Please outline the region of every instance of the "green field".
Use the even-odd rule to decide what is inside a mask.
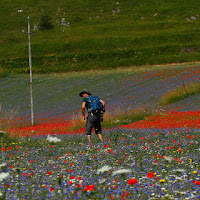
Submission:
[[[199,42],[200,24],[199,25],[200,15],[199,10],[200,2],[195,0],[188,1],[184,0],[171,1],[167,0],[163,1],[153,0],[143,1],[145,0],[131,1],[130,0],[118,1],[104,0],[100,1],[94,0],[90,1],[82,0],[71,1],[67,0],[22,0],[12,1],[2,0],[0,3],[1,21],[0,28],[0,63],[1,71],[12,73],[29,73],[28,54],[28,44],[27,35],[22,35],[22,29],[27,29],[27,17],[30,16],[31,24],[31,31],[34,27],[37,29],[35,33],[31,35],[33,64],[33,73],[40,73],[76,71],[82,70],[111,68],[119,66],[144,65],[198,61],[200,54]],[[49,15],[53,29],[47,30],[40,30],[39,25],[43,15]]]

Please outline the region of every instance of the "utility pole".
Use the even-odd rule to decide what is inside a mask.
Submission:
[[[27,35],[28,34],[29,50],[29,58],[30,74],[30,95],[31,111],[31,124],[34,125],[34,116],[33,101],[33,83],[32,68],[32,62],[31,47],[31,41],[30,34],[34,32],[31,32],[30,29],[30,19],[31,18],[27,17],[28,21],[28,31]],[[25,34],[24,31],[25,30],[22,30],[23,34]]]

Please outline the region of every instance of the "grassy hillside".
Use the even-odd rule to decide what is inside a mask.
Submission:
[[[0,5],[1,18],[0,31],[1,36],[0,41],[0,65],[4,71],[13,72],[28,73],[29,69],[28,60],[28,46],[27,35],[23,35],[21,29],[27,29],[27,16],[30,16],[31,24],[31,28],[37,28],[35,34],[31,34],[33,63],[33,71],[38,73],[57,72],[117,67],[115,66],[123,66],[166,63],[177,62],[195,61],[199,60],[200,52],[199,44],[200,28],[200,13],[198,9],[200,5],[199,1],[193,0],[189,1],[185,0],[170,1],[148,0],[125,0],[121,1],[101,0],[75,0],[19,0],[13,1],[1,0]],[[49,30],[41,30],[39,27],[43,15],[49,15],[53,29]]]

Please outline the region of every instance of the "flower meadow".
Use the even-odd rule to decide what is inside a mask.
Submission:
[[[200,118],[199,95],[195,95],[166,106],[159,106],[160,97],[168,91],[184,84],[199,80],[199,65],[191,65],[183,67],[159,68],[155,70],[141,68],[141,72],[131,69],[113,72],[111,71],[103,72],[99,75],[89,72],[91,76],[86,80],[87,74],[60,75],[36,76],[34,82],[37,89],[35,91],[35,109],[37,123],[31,127],[27,122],[31,118],[26,114],[30,112],[27,99],[27,92],[23,76],[2,79],[0,86],[2,93],[0,100],[4,106],[9,107],[13,101],[19,105],[19,117],[13,118],[12,125],[8,127],[10,135],[13,140],[6,142],[2,132],[0,135],[1,150],[0,155],[0,199],[105,199],[118,199],[122,200],[129,199],[200,199],[200,150],[199,146],[200,138]],[[106,110],[112,113],[116,107],[125,110],[149,108],[154,114],[140,121],[115,126],[111,128],[103,127],[103,133],[104,142],[100,143],[96,135],[92,134],[92,146],[88,144],[83,128],[78,126],[76,131],[71,129],[72,123],[71,114],[80,113],[81,98],[77,97],[81,89],[80,84],[87,86],[106,101]],[[7,124],[8,117],[0,120],[0,125]]]
[[[0,194],[2,198],[11,199],[196,199],[200,198],[200,184],[199,129],[189,129],[185,128],[169,129],[140,129],[115,128],[103,131],[104,142],[100,144],[95,134],[92,135],[93,145],[89,147],[85,135],[81,134],[71,135],[61,135],[26,137],[6,145],[1,150],[0,177]]]
[[[103,99],[106,103],[106,107],[107,111],[112,111],[117,108],[120,108],[124,110],[137,109],[143,109],[148,108],[157,110],[161,102],[161,97],[169,91],[181,86],[185,83],[186,85],[200,80],[200,68],[199,64],[178,65],[160,66],[150,66],[126,68],[121,68],[114,70],[94,71],[66,74],[41,74],[43,75],[34,74],[33,79],[34,111],[37,124],[55,120],[64,121],[64,122],[72,118],[72,114],[80,114],[80,108],[81,98],[78,96],[79,92],[85,88],[91,91],[93,95],[97,95]],[[15,123],[22,123],[27,125],[30,121],[30,108],[29,75],[21,75],[5,78],[1,78],[0,85],[1,96],[0,97],[0,105],[2,105],[2,110],[16,110],[16,114]],[[162,109],[168,111],[174,111],[174,110],[182,112],[187,111],[195,111],[200,109],[200,104],[199,95],[195,95],[166,106],[162,106]]]

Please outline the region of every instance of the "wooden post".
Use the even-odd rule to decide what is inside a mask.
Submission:
[[[29,48],[29,58],[30,74],[30,93],[31,109],[31,122],[33,126],[34,124],[34,116],[33,101],[33,84],[32,69],[32,63],[31,48],[31,44],[30,33],[31,35],[30,28],[30,19],[28,16],[28,32]]]

